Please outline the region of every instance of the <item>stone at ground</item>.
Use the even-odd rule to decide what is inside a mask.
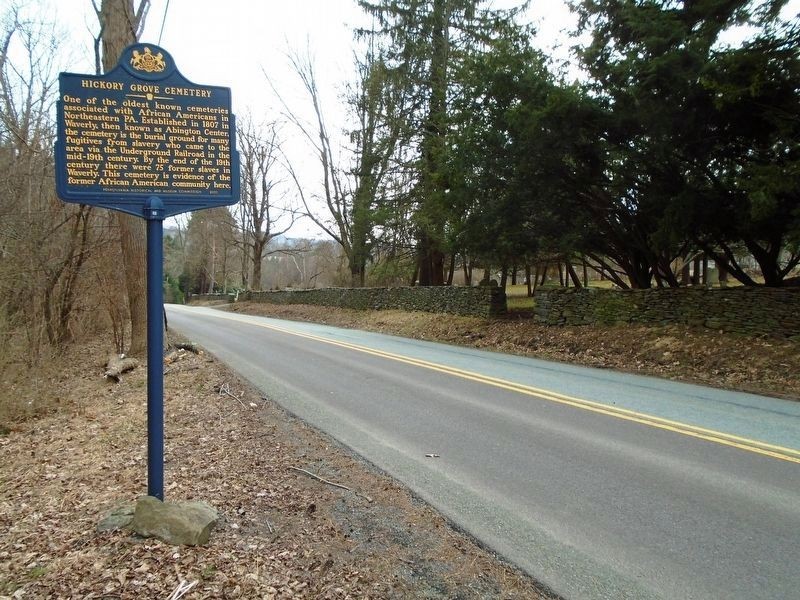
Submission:
[[[208,544],[210,533],[219,517],[215,509],[206,503],[202,502],[168,503],[151,496],[144,496],[137,500],[133,519],[130,524],[135,533],[143,537],[154,537],[169,544],[193,546]]]
[[[133,518],[135,509],[135,505],[131,503],[126,503],[117,506],[108,513],[98,524],[96,530],[100,532],[115,531],[121,529],[127,528],[130,524]]]

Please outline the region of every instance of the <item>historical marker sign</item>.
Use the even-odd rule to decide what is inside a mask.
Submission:
[[[235,126],[231,108],[231,96],[229,88],[195,85],[179,73],[169,53],[153,44],[135,44],[123,51],[118,66],[107,74],[96,76],[68,73],[60,73],[60,99],[58,103],[58,140],[56,144],[56,181],[58,194],[66,201],[101,206],[142,216],[144,201],[157,195],[164,204],[164,217],[201,208],[232,204],[239,200],[238,157],[235,147]]]
[[[169,53],[155,45],[135,44],[123,50],[118,64],[112,71],[101,76],[60,73],[60,98],[57,104],[58,137],[55,146],[57,192],[64,201],[94,205],[135,215],[147,219],[147,341],[148,494],[163,500],[163,218],[183,212],[237,203],[239,199],[239,162],[235,144],[235,124],[231,109],[231,94],[228,88],[196,85],[179,73]]]

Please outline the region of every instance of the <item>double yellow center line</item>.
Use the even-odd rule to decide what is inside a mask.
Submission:
[[[226,315],[221,317],[335,346],[442,373],[529,396],[620,419],[634,422],[656,428],[790,462],[800,464],[800,450],[771,444],[626,409],[561,394],[551,391],[419,359],[355,344],[339,341],[274,325]]]

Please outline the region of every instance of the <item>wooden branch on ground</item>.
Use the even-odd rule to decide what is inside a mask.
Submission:
[[[312,478],[331,486],[355,493],[355,494],[364,498],[369,502],[373,502],[373,499],[369,496],[360,493],[347,486],[328,480],[307,470],[293,466],[288,466],[289,469],[302,473]]]
[[[188,582],[183,580],[182,579],[177,587],[168,598],[167,600],[178,600],[190,591],[199,581]]]
[[[196,344],[189,342],[184,343],[176,343],[171,345],[169,351],[165,354],[164,361],[167,365],[179,359],[182,355],[180,352],[181,350],[190,352],[197,355],[201,352],[199,348]]]
[[[139,364],[138,360],[131,358],[127,358],[123,355],[112,354],[110,355],[106,365],[106,371],[104,372],[104,376],[118,383],[121,381],[121,375],[136,368]]]
[[[190,342],[184,343],[176,343],[172,345],[177,350],[185,350],[191,352],[195,354],[199,354],[200,350],[197,344]]]
[[[220,396],[225,394],[233,398],[238,401],[243,408],[247,408],[241,399],[236,395],[230,391],[229,384],[225,381],[216,388]]]

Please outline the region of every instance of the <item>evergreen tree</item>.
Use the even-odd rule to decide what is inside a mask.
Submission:
[[[405,148],[399,155],[409,157],[408,167],[411,172],[410,196],[413,203],[417,245],[417,277],[420,285],[443,285],[448,220],[450,215],[447,193],[453,184],[448,176],[447,157],[448,139],[455,125],[451,109],[453,99],[463,92],[463,82],[457,80],[456,75],[465,58],[486,50],[491,41],[498,38],[513,21],[516,11],[496,11],[486,7],[488,3],[481,0],[360,0],[360,5],[373,17],[376,26],[373,31],[362,31],[361,35],[376,35],[383,40],[383,56],[387,74],[395,80],[398,86],[409,91],[404,104],[395,106],[394,118],[405,124],[397,142]]]
[[[582,52],[582,59],[592,78],[594,94],[611,116],[608,131],[609,152],[608,182],[602,189],[609,197],[608,207],[647,224],[639,233],[658,259],[650,269],[657,278],[671,276],[661,265],[689,242],[705,250],[745,283],[754,283],[737,263],[734,245],[741,244],[757,259],[767,285],[779,285],[800,259],[797,246],[798,156],[800,120],[797,18],[789,23],[779,16],[786,1],[700,0],[681,2],[673,0],[585,0],[577,6],[583,29],[592,31],[592,41]],[[736,46],[723,44],[723,36],[741,24],[755,29],[749,40]]]

